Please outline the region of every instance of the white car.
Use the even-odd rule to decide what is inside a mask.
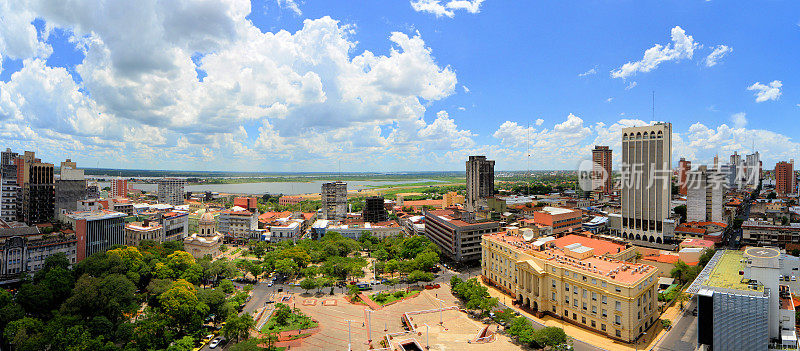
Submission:
[[[209,343],[209,348],[213,349],[217,347],[220,343],[221,342],[221,338],[217,338],[211,341],[210,345]]]

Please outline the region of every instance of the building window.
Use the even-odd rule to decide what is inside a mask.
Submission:
[[[595,314],[597,313],[597,308],[596,306],[592,306],[592,313]]]
[[[615,323],[616,325],[620,325],[621,323],[621,318],[618,314],[616,317],[615,315]]]
[[[603,304],[607,304],[607,298],[606,296],[602,296],[602,302]]]
[[[621,293],[621,288],[617,286],[616,288],[615,286],[615,291],[619,293],[620,291]]]
[[[596,279],[593,278],[591,281],[592,284],[595,285],[596,285]]]
[[[596,292],[592,292],[592,299],[593,301],[597,301],[597,296]]]
[[[587,297],[587,291],[586,289],[582,289],[582,298],[586,299],[585,298]]]
[[[565,291],[569,292],[570,288],[570,287],[569,283],[565,283]]]
[[[582,317],[581,322],[582,320],[582,324],[586,324],[586,318],[584,317]]]
[[[578,306],[578,304],[577,299],[573,299],[573,306],[577,308]]]
[[[620,330],[616,330],[615,334],[616,334],[617,337],[621,337],[621,333]]]
[[[594,320],[591,321],[591,326],[592,328],[596,328],[596,324]]]
[[[616,311],[621,312],[621,302],[617,301],[615,303],[615,307]]]
[[[555,301],[556,301],[557,296],[555,295],[557,295],[554,291],[552,294],[552,300]]]
[[[606,328],[605,324],[601,324],[601,330],[604,331],[606,330]]]
[[[606,287],[607,285],[606,281],[601,281],[601,285],[602,287]]]
[[[577,320],[577,317],[575,313],[573,313],[573,319],[576,320]]]

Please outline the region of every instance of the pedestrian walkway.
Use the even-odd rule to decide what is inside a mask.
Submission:
[[[363,303],[364,303],[373,310],[378,310],[382,308],[382,306],[376,303],[370,299],[367,295],[363,293],[359,293],[357,296],[360,298]]]
[[[504,294],[494,287],[486,285],[479,279],[480,283],[488,288],[490,296],[498,298],[499,302],[518,312],[541,325],[558,327],[563,329],[567,335],[576,340],[605,350],[650,350],[661,338],[666,332],[659,322],[655,323],[647,332],[647,334],[634,344],[630,344],[614,340],[598,333],[579,327],[575,325],[547,315],[543,318],[539,318],[528,312],[512,304],[512,298]],[[678,313],[669,309],[663,318],[673,320]]]

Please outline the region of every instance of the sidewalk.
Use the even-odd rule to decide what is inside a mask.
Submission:
[[[598,333],[582,328],[570,323],[546,315],[541,319],[517,307],[512,305],[513,298],[501,292],[497,289],[491,286],[486,285],[479,279],[480,284],[487,287],[491,297],[496,297],[502,303],[523,315],[545,326],[553,326],[562,328],[569,337],[599,348],[607,350],[651,350],[666,332],[658,321],[647,330],[647,335],[639,340],[637,344],[630,344],[615,340]],[[674,319],[678,312],[678,307],[673,307],[668,309],[661,319],[670,319],[675,323]]]

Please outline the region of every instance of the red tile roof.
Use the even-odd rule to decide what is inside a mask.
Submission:
[[[680,260],[679,256],[675,255],[668,255],[663,254],[659,255],[652,255],[643,257],[642,260],[644,260],[664,263],[673,264],[677,263]]]

